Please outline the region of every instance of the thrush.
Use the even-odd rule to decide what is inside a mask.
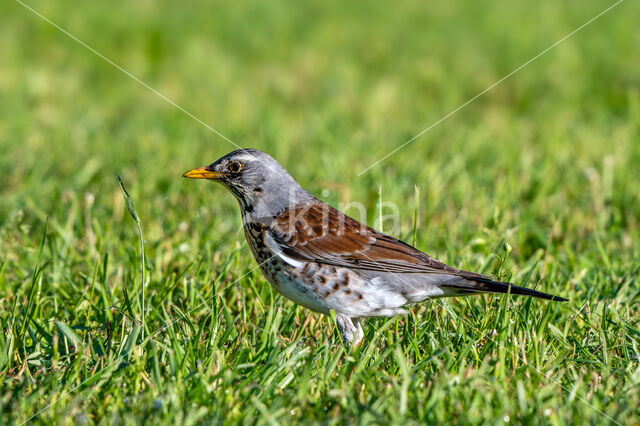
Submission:
[[[264,276],[276,290],[292,301],[313,311],[328,314],[333,310],[336,314],[337,324],[346,342],[359,344],[363,336],[361,320],[368,317],[390,316],[407,313],[407,307],[429,299],[483,293],[507,293],[557,301],[568,300],[557,296],[499,281],[478,273],[461,270],[447,265],[395,238],[377,231],[335,209],[306,191],[278,162],[266,153],[253,149],[240,149],[226,155],[208,166],[191,170],[182,175],[188,178],[213,180],[222,184],[236,197],[241,209],[244,232],[249,246]]]

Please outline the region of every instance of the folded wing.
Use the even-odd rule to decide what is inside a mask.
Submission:
[[[479,274],[458,270],[434,259],[422,252],[397,239],[379,232],[361,223],[324,203],[318,202],[302,207],[292,208],[274,219],[271,226],[282,249],[290,255],[304,260],[359,269],[376,270],[384,272],[411,273],[438,273],[480,278],[489,278]]]
[[[379,232],[319,201],[300,207],[291,208],[274,219],[271,225],[279,251],[290,259],[298,261],[314,262],[363,270],[395,274],[441,274],[449,277],[442,280],[441,287],[450,289],[459,294],[482,293],[486,292],[519,294],[551,300],[565,301],[565,299],[531,289],[493,280],[488,276],[454,268],[432,258],[426,254],[397,239]],[[451,276],[460,278],[451,280]]]

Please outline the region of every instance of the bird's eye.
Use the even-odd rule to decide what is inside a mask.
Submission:
[[[231,162],[228,166],[228,170],[234,173],[235,173],[239,172],[242,168],[243,167],[241,163],[239,162]]]

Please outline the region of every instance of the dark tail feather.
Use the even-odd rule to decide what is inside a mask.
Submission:
[[[568,299],[527,288],[518,286],[508,283],[500,282],[478,277],[463,277],[466,279],[454,285],[442,285],[454,290],[466,293],[483,293],[487,292],[494,293],[509,293],[515,295],[523,295],[548,300],[564,302],[569,300]]]

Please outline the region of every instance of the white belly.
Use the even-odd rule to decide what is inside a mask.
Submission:
[[[403,308],[407,303],[407,299],[398,293],[392,292],[375,282],[370,281],[350,269],[310,262],[303,264],[302,268],[284,264],[276,257],[262,267],[264,275],[275,289],[289,299],[296,303],[314,311],[326,314],[333,310],[337,313],[354,318],[376,316],[389,316],[406,312]],[[282,269],[271,267],[270,262],[277,262]]]

